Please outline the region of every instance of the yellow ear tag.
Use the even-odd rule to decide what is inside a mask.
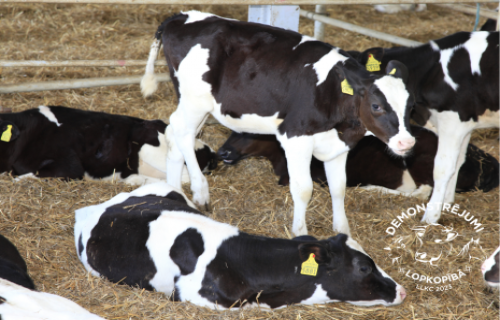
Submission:
[[[12,136],[12,131],[11,133],[12,127],[12,125],[7,125],[7,129],[3,132],[0,138],[0,140],[5,142],[9,142]]]
[[[396,68],[394,68],[390,71],[389,75],[395,75],[396,71],[397,71]]]
[[[372,54],[369,54],[368,59],[366,63],[366,69],[371,72],[378,71],[380,70],[380,66],[381,62],[375,59]]]
[[[301,274],[306,275],[312,276],[316,276],[318,268],[318,264],[315,260],[315,255],[312,253],[311,253],[308,259],[302,263],[301,270]]]
[[[353,95],[353,89],[347,81],[347,79],[344,79],[341,83],[341,91],[346,94]]]

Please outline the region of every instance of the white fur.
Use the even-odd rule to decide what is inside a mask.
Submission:
[[[55,123],[58,127],[62,125],[63,124],[59,123],[57,119],[50,109],[49,107],[43,106],[39,106],[39,112],[43,115],[51,122]]]
[[[294,50],[299,46],[304,43],[310,41],[318,41],[317,39],[304,35],[302,35],[300,42],[295,46],[291,49]]]
[[[318,86],[326,80],[329,73],[332,68],[336,64],[340,61],[343,62],[349,58],[340,54],[338,48],[333,48],[329,53],[320,58],[317,62],[312,65],[317,75],[318,80],[315,86]]]
[[[375,10],[379,11],[380,12],[394,14],[392,13],[397,13],[403,11],[414,11],[419,12],[423,11],[427,9],[426,4],[403,4],[399,5],[395,4],[387,4],[385,5],[374,5]]]
[[[0,315],[3,320],[95,320],[104,319],[89,312],[77,304],[63,297],[43,292],[33,291],[3,279],[0,279],[0,296],[7,301],[0,303]]]
[[[193,11],[183,12],[181,11],[182,14],[186,14],[188,17],[186,21],[185,20],[185,24],[193,23],[195,22],[204,20],[211,17],[212,17],[216,16],[213,14],[202,12],[197,11],[195,10],[191,10]]]
[[[318,304],[322,304],[334,302],[339,302],[339,300],[333,300],[328,297],[327,292],[323,289],[321,284],[316,284],[316,289],[311,297],[308,298],[300,302],[300,304],[309,305]]]
[[[31,173],[27,173],[19,176],[14,179],[14,182],[18,182],[25,179],[39,179],[36,175],[30,172]]]
[[[404,155],[406,150],[398,147],[399,141],[405,141],[412,142],[411,146],[415,143],[415,139],[407,130],[404,122],[406,110],[406,106],[409,95],[408,91],[406,89],[402,79],[389,76],[384,76],[381,78],[376,80],[374,83],[384,95],[388,103],[397,115],[399,124],[398,133],[389,139],[388,145],[395,154]]]
[[[146,67],[144,76],[141,80],[140,87],[141,85],[141,91],[144,97],[147,97],[153,94],[157,90],[158,84],[157,79],[154,74],[154,65],[157,58],[158,54],[161,44],[160,40],[155,39],[151,47]]]
[[[389,194],[400,195],[409,197],[413,197],[424,200],[427,200],[431,194],[433,189],[430,185],[422,185],[418,188],[412,191],[401,191],[378,186],[370,185],[365,186],[361,186],[360,188],[368,191],[376,191],[385,194]]]

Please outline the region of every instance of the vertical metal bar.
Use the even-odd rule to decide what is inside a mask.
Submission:
[[[318,40],[323,41],[324,40],[324,36],[325,24],[321,22],[315,20],[314,25],[314,37]],[[326,6],[324,5],[316,5],[315,10],[316,14],[326,14]]]

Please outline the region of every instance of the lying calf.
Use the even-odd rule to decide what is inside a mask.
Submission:
[[[84,309],[77,304],[65,298],[52,294],[41,292],[33,291],[0,278],[0,319],[5,320],[48,320],[105,320],[93,314]]]
[[[0,114],[0,172],[11,172],[15,175],[35,175],[39,177],[58,177],[70,179],[79,179],[83,178],[124,180],[133,184],[142,184],[150,180],[165,179],[165,167],[167,151],[164,134],[167,125],[159,120],[146,120],[125,116],[78,110],[64,107],[51,107],[41,106],[36,109],[32,109],[17,113],[8,113]],[[216,167],[215,153],[201,141],[197,140],[196,147],[196,154],[201,170],[210,170]],[[186,182],[187,174],[182,181]]]
[[[4,236],[0,235],[0,278],[4,279],[21,286],[25,287],[29,289],[35,289],[34,283],[28,274],[27,269],[26,263],[19,253],[16,247],[7,239]]]
[[[387,149],[386,145],[378,139],[372,136],[368,136],[362,139],[355,148],[349,152],[346,165],[347,186],[353,187],[358,185],[382,187],[385,192],[416,196],[428,197],[433,185],[433,176],[434,158],[437,151],[438,137],[432,132],[421,127],[412,126],[411,130],[417,139],[412,154],[405,158],[394,157]],[[288,186],[289,180],[286,157],[283,150],[274,136],[267,135],[233,133],[218,151],[218,155],[227,164],[233,164],[242,159],[254,156],[260,156],[268,158],[272,163],[275,173],[280,176],[279,184]],[[479,189],[487,192],[499,185],[499,163],[494,157],[471,144],[469,144],[465,161],[459,172],[457,187],[457,192],[464,192]],[[326,179],[323,162],[313,157],[311,164],[311,174],[314,181],[326,184]]]
[[[192,302],[197,305],[224,309],[232,306],[236,308],[257,303],[270,308],[278,308],[297,303],[308,304],[343,301],[364,306],[379,304],[390,306],[401,303],[406,295],[404,288],[383,272],[353,239],[343,234],[325,240],[275,239],[242,233],[235,227],[212,220],[202,215],[183,194],[164,182],[142,186],[131,193],[121,193],[105,203],[76,210],[75,240],[78,256],[88,271],[97,276],[102,275],[114,282],[122,281],[127,284],[164,292],[175,300]],[[317,268],[315,275],[306,275],[307,260],[312,265],[309,274]]]
[[[495,287],[499,287],[499,279],[500,263],[499,259],[500,255],[500,246],[493,253],[483,264],[481,268],[482,273],[485,280],[489,286]]]

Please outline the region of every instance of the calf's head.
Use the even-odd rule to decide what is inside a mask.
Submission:
[[[345,234],[340,234],[327,240],[319,241],[307,241],[299,245],[300,258],[305,261],[313,254],[318,266],[316,284],[319,284],[330,301],[345,301],[356,305],[367,306],[380,304],[388,306],[400,304],[406,297],[405,289],[398,284],[376,265],[372,259],[368,256],[357,242]]]
[[[376,75],[368,72],[356,62],[357,66],[355,72],[350,68],[336,68],[338,74],[340,79],[346,79],[353,88],[355,94],[359,95],[361,99],[359,106],[359,118],[366,129],[368,134],[373,134],[388,145],[391,151],[400,156],[406,156],[415,144],[415,139],[410,132],[410,113],[414,103],[413,99],[406,86],[408,78],[408,71],[405,65],[398,61],[392,60],[387,65],[385,75]],[[353,59],[349,59],[347,63],[352,63]]]
[[[274,136],[245,133],[241,133],[233,132],[226,141],[219,149],[216,155],[226,164],[234,165],[240,160],[254,156],[266,156],[274,152],[279,152],[281,146]]]
[[[500,256],[500,247],[495,250],[495,252],[482,264],[481,269],[484,278],[488,285],[494,287],[499,287],[500,283],[499,281],[500,261],[499,262]]]

